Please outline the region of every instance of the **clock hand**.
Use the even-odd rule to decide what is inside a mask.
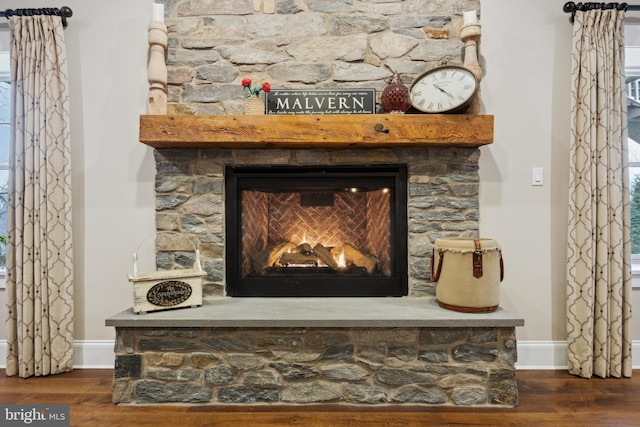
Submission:
[[[445,90],[440,87],[439,85],[435,84],[434,83],[434,87],[438,89],[440,91],[445,94],[450,98],[453,98],[453,95],[452,95]]]

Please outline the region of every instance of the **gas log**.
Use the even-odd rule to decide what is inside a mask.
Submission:
[[[340,266],[336,260],[342,252],[343,253],[347,264],[364,268],[368,274],[373,273],[376,269],[378,261],[374,256],[368,255],[348,244],[344,244],[333,248],[329,248],[319,243],[312,248],[308,243],[297,245],[290,242],[280,244],[275,247],[264,250],[252,256],[252,264],[254,271],[259,274],[265,274],[268,268],[272,267],[293,266],[317,266],[321,262],[325,264],[332,270],[337,270]]]
[[[285,253],[280,257],[279,264],[286,266],[293,265],[318,265],[318,257],[312,253],[291,253]]]
[[[295,244],[289,242],[285,243],[281,243],[274,248],[269,248],[254,255],[251,260],[253,269],[256,273],[263,274],[265,273],[267,268],[274,266],[279,260],[283,254],[295,248]]]
[[[331,269],[335,270],[338,268],[338,264],[331,254],[330,250],[323,246],[322,244],[318,243],[313,249],[313,253],[321,260],[331,268]]]
[[[376,258],[370,255],[365,254],[348,244],[345,244],[342,246],[345,258],[353,264],[357,266],[363,267],[368,271],[366,272],[370,274],[374,272],[376,268],[378,262]]]
[[[312,252],[312,248],[310,244],[306,243],[302,243],[290,251],[293,253],[307,254],[311,254]]]

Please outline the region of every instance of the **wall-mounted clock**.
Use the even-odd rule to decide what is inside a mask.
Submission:
[[[413,107],[422,112],[429,113],[451,113],[461,111],[468,106],[478,92],[479,83],[474,73],[465,67],[453,65],[443,65],[427,71],[417,76],[410,87],[410,96]]]

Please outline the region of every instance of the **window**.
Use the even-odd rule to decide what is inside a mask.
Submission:
[[[640,19],[631,18],[625,26],[625,72],[627,87],[627,99],[629,162],[629,174],[631,205],[631,225],[632,257],[633,287],[640,287]]]

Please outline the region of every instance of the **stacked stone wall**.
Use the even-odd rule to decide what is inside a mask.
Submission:
[[[159,404],[163,403],[254,404],[389,404],[482,406],[491,405],[511,407],[517,405],[518,397],[514,365],[517,356],[514,328],[298,328],[263,329],[257,328],[117,328],[115,374],[112,399],[117,403]]]
[[[275,0],[275,8],[268,7],[273,1],[249,0],[165,0],[169,41],[167,60],[169,85],[169,113],[174,114],[243,114],[245,93],[240,84],[245,76],[260,84],[267,81],[275,88],[373,88],[380,91],[393,73],[398,73],[409,84],[416,75],[436,66],[441,59],[448,57],[451,63],[462,63],[463,45],[459,38],[463,12],[480,8],[479,0]]]
[[[479,178],[478,171],[479,150],[466,148],[415,148],[417,149],[311,150],[272,149],[268,150],[183,150],[163,149],[155,151],[157,172],[156,185],[157,268],[162,269],[191,268],[194,261],[194,243],[199,246],[205,271],[204,296],[225,296],[224,265],[224,165],[338,165],[403,164],[408,166],[409,181],[408,196],[408,243],[409,297],[434,296],[434,284],[429,281],[429,265],[433,244],[437,238],[478,237]]]

